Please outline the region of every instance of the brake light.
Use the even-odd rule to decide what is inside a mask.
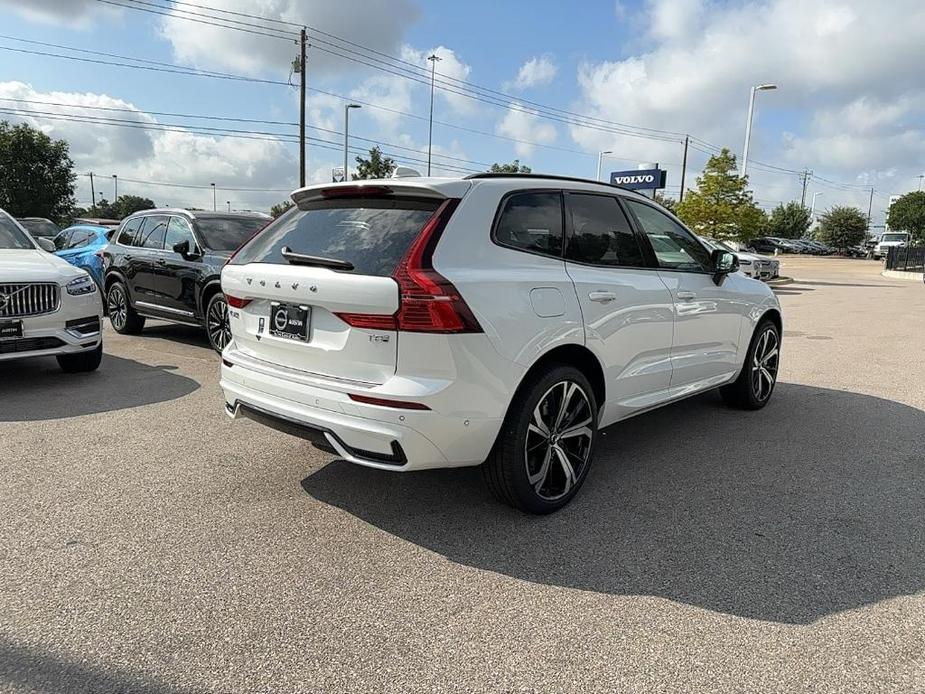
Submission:
[[[243,308],[251,303],[252,299],[248,299],[236,297],[232,295],[226,294],[226,300],[229,306],[235,308]]]
[[[428,406],[421,403],[394,400],[374,397],[356,394],[348,394],[348,397],[355,402],[399,409],[418,410],[431,410]]]
[[[445,227],[459,203],[459,199],[447,199],[428,221],[402,258],[392,277],[398,282],[400,291],[400,306],[397,316],[398,329],[411,332],[457,333],[483,332],[472,312],[453,284],[437,272],[432,265],[433,252]]]
[[[394,315],[343,313],[335,314],[353,327],[373,329],[446,334],[482,332],[482,328],[472,312],[453,284],[437,272],[432,265],[433,252],[446,225],[459,203],[459,199],[446,199],[425,224],[398,264],[392,276],[399,286],[400,303],[398,311]]]
[[[376,186],[354,185],[352,186],[338,186],[322,189],[320,192],[321,196],[327,199],[331,198],[346,197],[354,197],[358,196],[369,197],[380,195],[387,195],[392,193],[392,189],[387,186]]]

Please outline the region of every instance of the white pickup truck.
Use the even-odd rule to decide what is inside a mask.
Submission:
[[[886,232],[880,238],[873,251],[873,257],[878,260],[887,256],[890,247],[904,247],[910,244],[911,240],[911,236],[909,232]]]

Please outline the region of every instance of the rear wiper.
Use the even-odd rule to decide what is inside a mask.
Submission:
[[[353,271],[354,265],[348,261],[332,258],[308,255],[293,252],[288,246],[284,246],[281,250],[281,254],[290,264],[314,266],[324,267],[347,271]]]

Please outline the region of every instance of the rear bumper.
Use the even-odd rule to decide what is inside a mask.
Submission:
[[[401,471],[478,465],[484,461],[500,428],[501,419],[479,418],[435,411],[406,410],[354,402],[348,396],[345,390],[293,382],[253,368],[241,362],[235,363],[233,353],[226,352],[221,371],[221,386],[224,392],[226,413],[233,418],[246,417],[272,428],[310,441],[320,448],[351,462],[384,470]],[[427,404],[427,398],[415,398],[417,402]]]

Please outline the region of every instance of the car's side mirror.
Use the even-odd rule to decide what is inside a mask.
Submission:
[[[715,249],[711,255],[711,262],[714,278],[718,282],[726,275],[735,272],[739,267],[738,258],[734,253],[720,249]]]
[[[35,240],[39,247],[43,250],[50,253],[54,253],[56,250],[55,244],[47,238],[41,237],[36,237]]]
[[[198,255],[195,248],[191,248],[188,240],[185,240],[173,245],[173,251],[181,255],[184,259],[188,259],[191,257],[195,257]]]

